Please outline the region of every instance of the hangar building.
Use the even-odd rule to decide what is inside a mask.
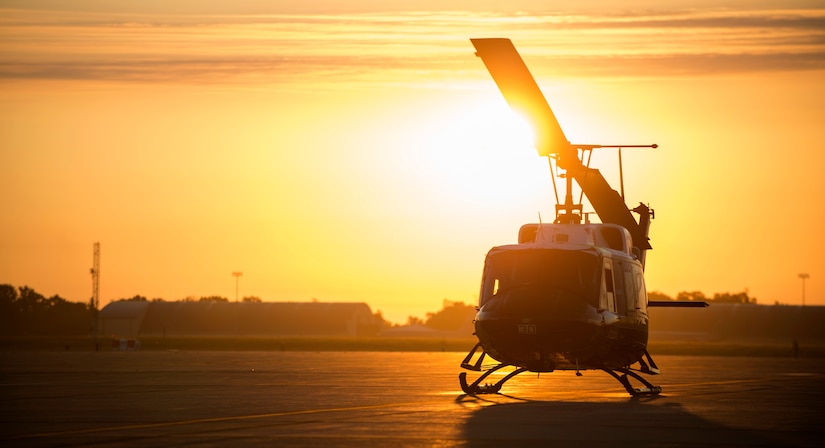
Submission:
[[[115,335],[119,337],[168,337],[227,336],[237,337],[252,336],[366,336],[378,334],[380,326],[367,303],[297,302],[208,302],[118,301],[107,304],[100,312],[99,331],[104,335]]]

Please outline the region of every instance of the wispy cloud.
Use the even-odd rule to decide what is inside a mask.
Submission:
[[[465,12],[412,12],[388,14],[299,15],[125,14],[111,13],[10,10],[0,10],[0,79],[81,79],[144,82],[319,83],[352,83],[447,82],[472,76],[484,77],[472,55],[468,37],[511,37],[532,66],[546,65],[547,71],[558,76],[662,76],[694,74],[825,69],[825,9],[815,10],[784,10],[677,12],[602,15],[469,13]]]

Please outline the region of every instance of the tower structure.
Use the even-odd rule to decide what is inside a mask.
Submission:
[[[90,271],[92,278],[92,294],[89,306],[93,316],[92,330],[94,335],[97,335],[97,321],[99,306],[99,292],[100,270],[100,243],[96,241],[93,245],[93,266]]]

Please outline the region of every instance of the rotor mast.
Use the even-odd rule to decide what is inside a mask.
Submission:
[[[565,173],[563,176],[566,182],[566,187],[565,200],[563,204],[556,204],[555,208],[556,216],[555,223],[571,224],[577,224],[581,222],[582,216],[582,203],[574,203],[572,193],[572,183],[573,177],[568,174],[570,173]]]

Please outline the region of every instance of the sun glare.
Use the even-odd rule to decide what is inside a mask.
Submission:
[[[533,133],[526,121],[512,112],[504,101],[491,101],[463,109],[456,109],[430,134],[424,143],[425,163],[429,165],[430,172],[436,177],[435,181],[443,188],[450,189],[446,193],[466,202],[493,207],[515,202],[528,198],[547,188],[549,177],[546,161],[538,156],[534,147]]]

